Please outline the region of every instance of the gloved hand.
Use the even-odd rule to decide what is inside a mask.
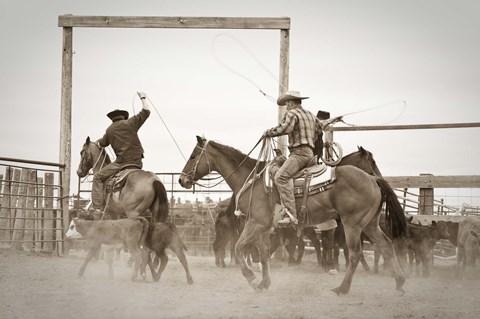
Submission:
[[[142,92],[137,92],[137,93],[140,98],[141,99],[145,99],[146,97],[146,93]]]
[[[269,132],[268,134],[269,130],[266,130],[262,135],[263,138],[268,137],[269,137]]]

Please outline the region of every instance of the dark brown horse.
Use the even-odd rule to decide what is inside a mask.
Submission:
[[[169,206],[167,194],[163,184],[154,173],[138,169],[129,174],[126,178],[125,184],[121,190],[112,192],[105,208],[105,213],[112,215],[125,215],[129,218],[148,215],[150,213],[152,217],[152,222],[165,222],[168,216],[169,210]],[[94,174],[111,161],[105,150],[95,143],[91,142],[88,136],[81,150],[81,160],[77,170],[77,175],[82,178],[86,176],[91,168]]]
[[[279,198],[274,193],[270,193],[265,187],[263,179],[265,162],[259,162],[231,147],[212,141],[197,136],[197,143],[183,170],[179,182],[182,187],[190,189],[196,181],[214,171],[219,172],[235,194],[243,192],[238,204],[239,208],[247,217],[245,227],[236,245],[236,254],[239,259],[242,273],[253,289],[268,289],[271,283],[269,259],[269,231],[272,227],[274,207]],[[336,180],[330,190],[310,196],[306,206],[313,224],[318,224],[340,216],[344,225],[347,244],[350,252],[350,262],[343,280],[339,287],[332,290],[339,294],[345,294],[349,292],[354,274],[362,253],[359,234],[363,231],[381,247],[385,258],[392,260],[393,270],[397,290],[402,290],[406,278],[393,255],[393,248],[391,242],[381,230],[379,226],[379,219],[382,206],[385,202],[387,221],[395,238],[406,234],[406,220],[399,202],[392,189],[385,180],[369,175],[360,169],[350,165],[336,168]],[[259,282],[254,273],[247,264],[244,257],[244,252],[246,244],[258,244],[262,266],[262,278]],[[301,204],[299,198],[297,206]]]

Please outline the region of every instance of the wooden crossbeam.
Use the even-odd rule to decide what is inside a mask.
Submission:
[[[58,17],[58,27],[91,27],[100,28],[104,27],[109,28],[189,28],[212,29],[265,29],[290,30],[290,17],[284,17],[274,18],[268,17],[170,17],[148,16],[84,16],[62,15]]]

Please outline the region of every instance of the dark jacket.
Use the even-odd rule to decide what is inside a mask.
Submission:
[[[97,141],[103,148],[111,144],[116,156],[115,163],[127,164],[133,161],[143,158],[144,151],[137,132],[149,116],[151,111],[144,109],[142,109],[138,114],[126,120],[121,120],[113,122],[106,130],[106,132],[102,138]]]

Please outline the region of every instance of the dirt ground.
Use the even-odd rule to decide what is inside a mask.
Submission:
[[[406,294],[400,295],[395,289],[394,279],[385,273],[375,274],[367,272],[359,267],[354,278],[350,294],[340,297],[329,290],[340,284],[344,274],[344,270],[337,275],[330,275],[323,272],[317,264],[313,254],[305,256],[301,264],[296,266],[289,266],[284,262],[274,259],[271,263],[272,286],[266,292],[254,292],[248,285],[237,265],[222,269],[215,267],[213,257],[187,256],[194,281],[194,285],[187,285],[184,271],[177,259],[170,254],[170,261],[160,281],[154,283],[149,275],[146,282],[130,282],[131,269],[127,264],[128,255],[124,254],[114,265],[115,277],[109,281],[105,262],[100,261],[89,264],[84,277],[77,279],[77,273],[82,263],[84,251],[75,251],[67,257],[55,257],[43,255],[30,255],[9,250],[0,250],[0,318],[68,319],[73,318],[245,318],[453,318],[480,318],[480,279],[478,271],[473,277],[459,280],[455,278],[454,261],[436,260],[430,278],[424,278],[411,275],[405,285]]]

